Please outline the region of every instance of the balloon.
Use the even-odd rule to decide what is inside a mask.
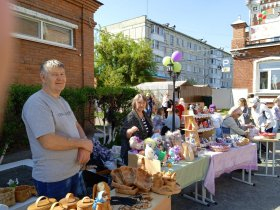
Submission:
[[[264,10],[263,12],[262,10],[262,14],[265,15],[268,13]]]
[[[174,62],[177,62],[181,60],[182,58],[182,53],[178,51],[174,51],[176,52],[173,52],[171,57]]]
[[[262,19],[264,19],[262,20],[266,19],[266,15],[263,15]]]
[[[261,18],[259,18],[258,21],[260,22],[264,19]]]
[[[257,15],[259,16],[257,17],[262,18],[263,14],[261,13]]]
[[[164,66],[168,66],[168,63],[169,65],[172,61],[170,56],[167,56],[163,58],[162,62]]]
[[[174,62],[173,64],[173,68],[174,72],[179,73],[180,72],[182,67],[180,63],[178,62]]]

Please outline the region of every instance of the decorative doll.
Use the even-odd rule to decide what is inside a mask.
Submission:
[[[129,143],[131,150],[130,152],[135,153],[133,154],[137,154],[141,152],[140,151],[144,150],[144,141],[143,141],[136,136],[132,136],[129,141]]]
[[[112,210],[112,208],[110,204],[110,200],[107,192],[105,191],[100,191],[97,196],[95,200],[94,201],[92,208],[94,210]]]

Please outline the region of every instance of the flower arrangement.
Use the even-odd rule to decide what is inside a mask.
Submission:
[[[9,187],[16,187],[19,183],[18,178],[14,179],[16,180],[10,179],[9,180],[7,184]]]

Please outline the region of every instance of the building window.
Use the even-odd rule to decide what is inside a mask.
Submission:
[[[170,45],[174,45],[174,36],[172,35],[170,35]]]
[[[177,38],[177,45],[180,45],[179,40],[179,38]]]
[[[16,20],[18,27],[15,27],[15,32],[19,34],[21,34],[32,37],[39,38],[40,38],[40,22],[35,20],[25,18],[21,17],[16,17]]]
[[[260,91],[265,90],[273,91],[274,90],[280,90],[280,61],[274,60],[272,61],[270,61],[260,62],[258,66],[259,66],[259,74],[258,76],[259,80],[258,84],[259,83],[258,87]]]
[[[55,18],[47,15],[12,4],[11,7],[15,14],[15,20],[18,26],[14,29],[13,36],[17,38],[53,45],[66,48],[74,48],[73,34],[73,30],[78,28],[78,26],[60,19]]]
[[[70,29],[64,28],[54,25],[46,23],[43,23],[43,39],[46,40],[53,42],[62,43],[60,44],[70,45],[71,47],[72,38],[71,33],[72,35],[72,30]]]
[[[155,25],[152,25],[151,29],[151,33],[154,33],[155,31]]]
[[[258,88],[263,89],[267,89],[268,87],[268,72],[260,72],[260,87]]]

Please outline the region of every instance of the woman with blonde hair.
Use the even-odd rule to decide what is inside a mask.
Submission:
[[[133,98],[132,103],[132,111],[126,116],[125,120],[121,129],[121,157],[123,161],[123,163],[127,165],[128,163],[128,152],[130,148],[129,144],[129,140],[131,136],[136,136],[143,140],[153,135],[153,125],[150,119],[147,115],[144,110],[145,110],[147,102],[147,99],[145,95],[141,94],[138,94]]]

